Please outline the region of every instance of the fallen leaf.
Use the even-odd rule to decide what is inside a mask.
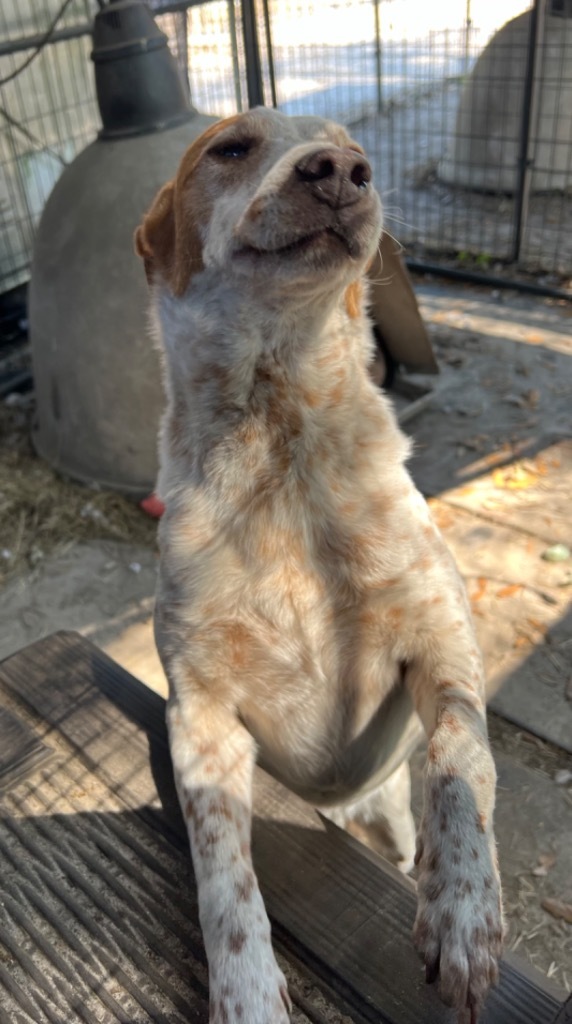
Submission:
[[[488,582],[486,578],[479,578],[477,581],[477,588],[476,592],[472,596],[472,601],[480,601],[485,594],[487,588]]]
[[[547,632],[549,628],[549,624],[545,623],[533,618],[526,618],[526,622],[536,631],[544,636]]]
[[[545,748],[544,742],[538,737],[526,732],[522,732],[520,735],[524,741],[535,746],[540,750],[544,750]]]
[[[504,598],[512,596],[517,593],[522,589],[522,584],[513,584],[502,587],[497,593],[497,598]]]
[[[482,452],[489,442],[489,439],[487,435],[479,434],[462,440],[461,444],[466,448],[473,451]]]
[[[548,468],[546,463],[542,457],[538,456],[534,461],[529,463],[529,464],[526,468],[530,468],[534,472],[540,475],[546,475],[548,471]]]
[[[540,393],[538,389],[533,388],[523,393],[522,397],[527,405],[532,409],[536,408],[540,399]]]
[[[481,463],[486,466],[493,466],[500,461],[505,460],[513,454],[513,450],[511,446],[508,442],[505,442],[499,447],[481,459]],[[502,473],[502,469],[498,471]]]
[[[521,464],[517,463],[507,468],[498,468],[492,473],[492,478],[494,486],[500,489],[510,489],[512,490],[525,489],[535,486],[538,482],[538,474],[525,469]]]
[[[532,870],[532,874],[537,877],[543,877],[547,875],[549,870],[553,867],[556,862],[556,855],[552,854],[541,854],[538,858],[537,866]]]
[[[559,900],[546,898],[542,902],[542,908],[552,915],[555,918],[564,920],[572,925],[572,904],[563,902]]]
[[[508,394],[504,396],[503,401],[508,404],[514,405],[521,408],[525,405],[525,401],[521,395],[513,394]]]

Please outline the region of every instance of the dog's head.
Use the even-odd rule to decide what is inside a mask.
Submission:
[[[358,278],[375,253],[381,230],[381,202],[371,183],[371,168],[362,150],[339,125],[317,118],[290,118],[274,110],[261,108],[226,119],[208,128],[186,151],[174,179],[162,188],[135,235],[136,250],[143,259],[148,280],[165,285],[177,297],[183,296],[197,272],[210,267],[239,282],[253,281],[266,293],[291,293],[302,287],[345,286]]]

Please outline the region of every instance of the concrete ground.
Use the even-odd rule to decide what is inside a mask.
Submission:
[[[491,696],[490,733],[499,773],[497,828],[509,931],[507,943],[566,990],[572,989],[572,777],[572,558],[548,561],[555,544],[572,547],[569,507],[572,478],[572,307],[556,302],[474,288],[452,287],[424,279],[415,285],[442,370],[439,379],[419,380],[435,389],[432,404],[406,425],[416,442],[411,469],[458,561],[466,581],[486,662]],[[66,548],[46,555],[31,571],[11,577],[0,592],[0,658],[58,628],[78,629],[150,686],[165,693],[165,681],[153,646],[151,620],[157,556],[151,547],[98,539],[76,543],[71,535]],[[422,752],[414,758],[414,809],[419,813]]]

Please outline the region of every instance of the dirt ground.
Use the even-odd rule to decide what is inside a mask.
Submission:
[[[406,426],[416,442],[411,468],[419,488],[430,498],[435,515],[466,580],[493,697],[489,726],[499,777],[497,831],[506,902],[507,948],[518,952],[567,991],[572,990],[572,922],[554,914],[572,914],[572,634],[570,623],[572,558],[551,562],[544,556],[556,544],[572,547],[569,510],[572,476],[572,306],[556,302],[474,288],[452,287],[425,278],[414,283],[441,367],[440,378],[415,380],[434,389],[433,403]],[[150,621],[155,574],[155,523],[124,498],[63,481],[35,456],[29,439],[34,397],[12,396],[0,406],[0,622],[0,657],[58,627],[79,628],[152,686],[165,687],[153,651]],[[422,753],[414,758],[414,811],[419,814]]]
[[[569,991],[572,986],[572,924],[554,918],[543,906],[550,899],[572,904],[572,787],[572,625],[570,619],[572,562],[549,563],[544,556],[555,543],[572,546],[569,508],[572,479],[569,444],[572,427],[572,307],[557,302],[472,288],[454,289],[426,281],[417,290],[443,373],[433,405],[409,426],[417,444],[411,468],[421,490],[432,497],[433,511],[465,577],[493,698],[488,724],[499,775],[497,831],[506,902],[507,948],[519,953]],[[418,787],[422,758],[415,761],[414,784]]]

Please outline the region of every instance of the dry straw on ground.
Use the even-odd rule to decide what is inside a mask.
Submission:
[[[151,547],[155,544],[156,524],[131,501],[113,493],[89,488],[62,478],[35,454],[31,440],[31,427],[33,415],[33,399],[25,396],[16,396],[0,405],[0,585],[13,575],[35,565],[46,556],[80,540],[99,539],[113,539]]]

